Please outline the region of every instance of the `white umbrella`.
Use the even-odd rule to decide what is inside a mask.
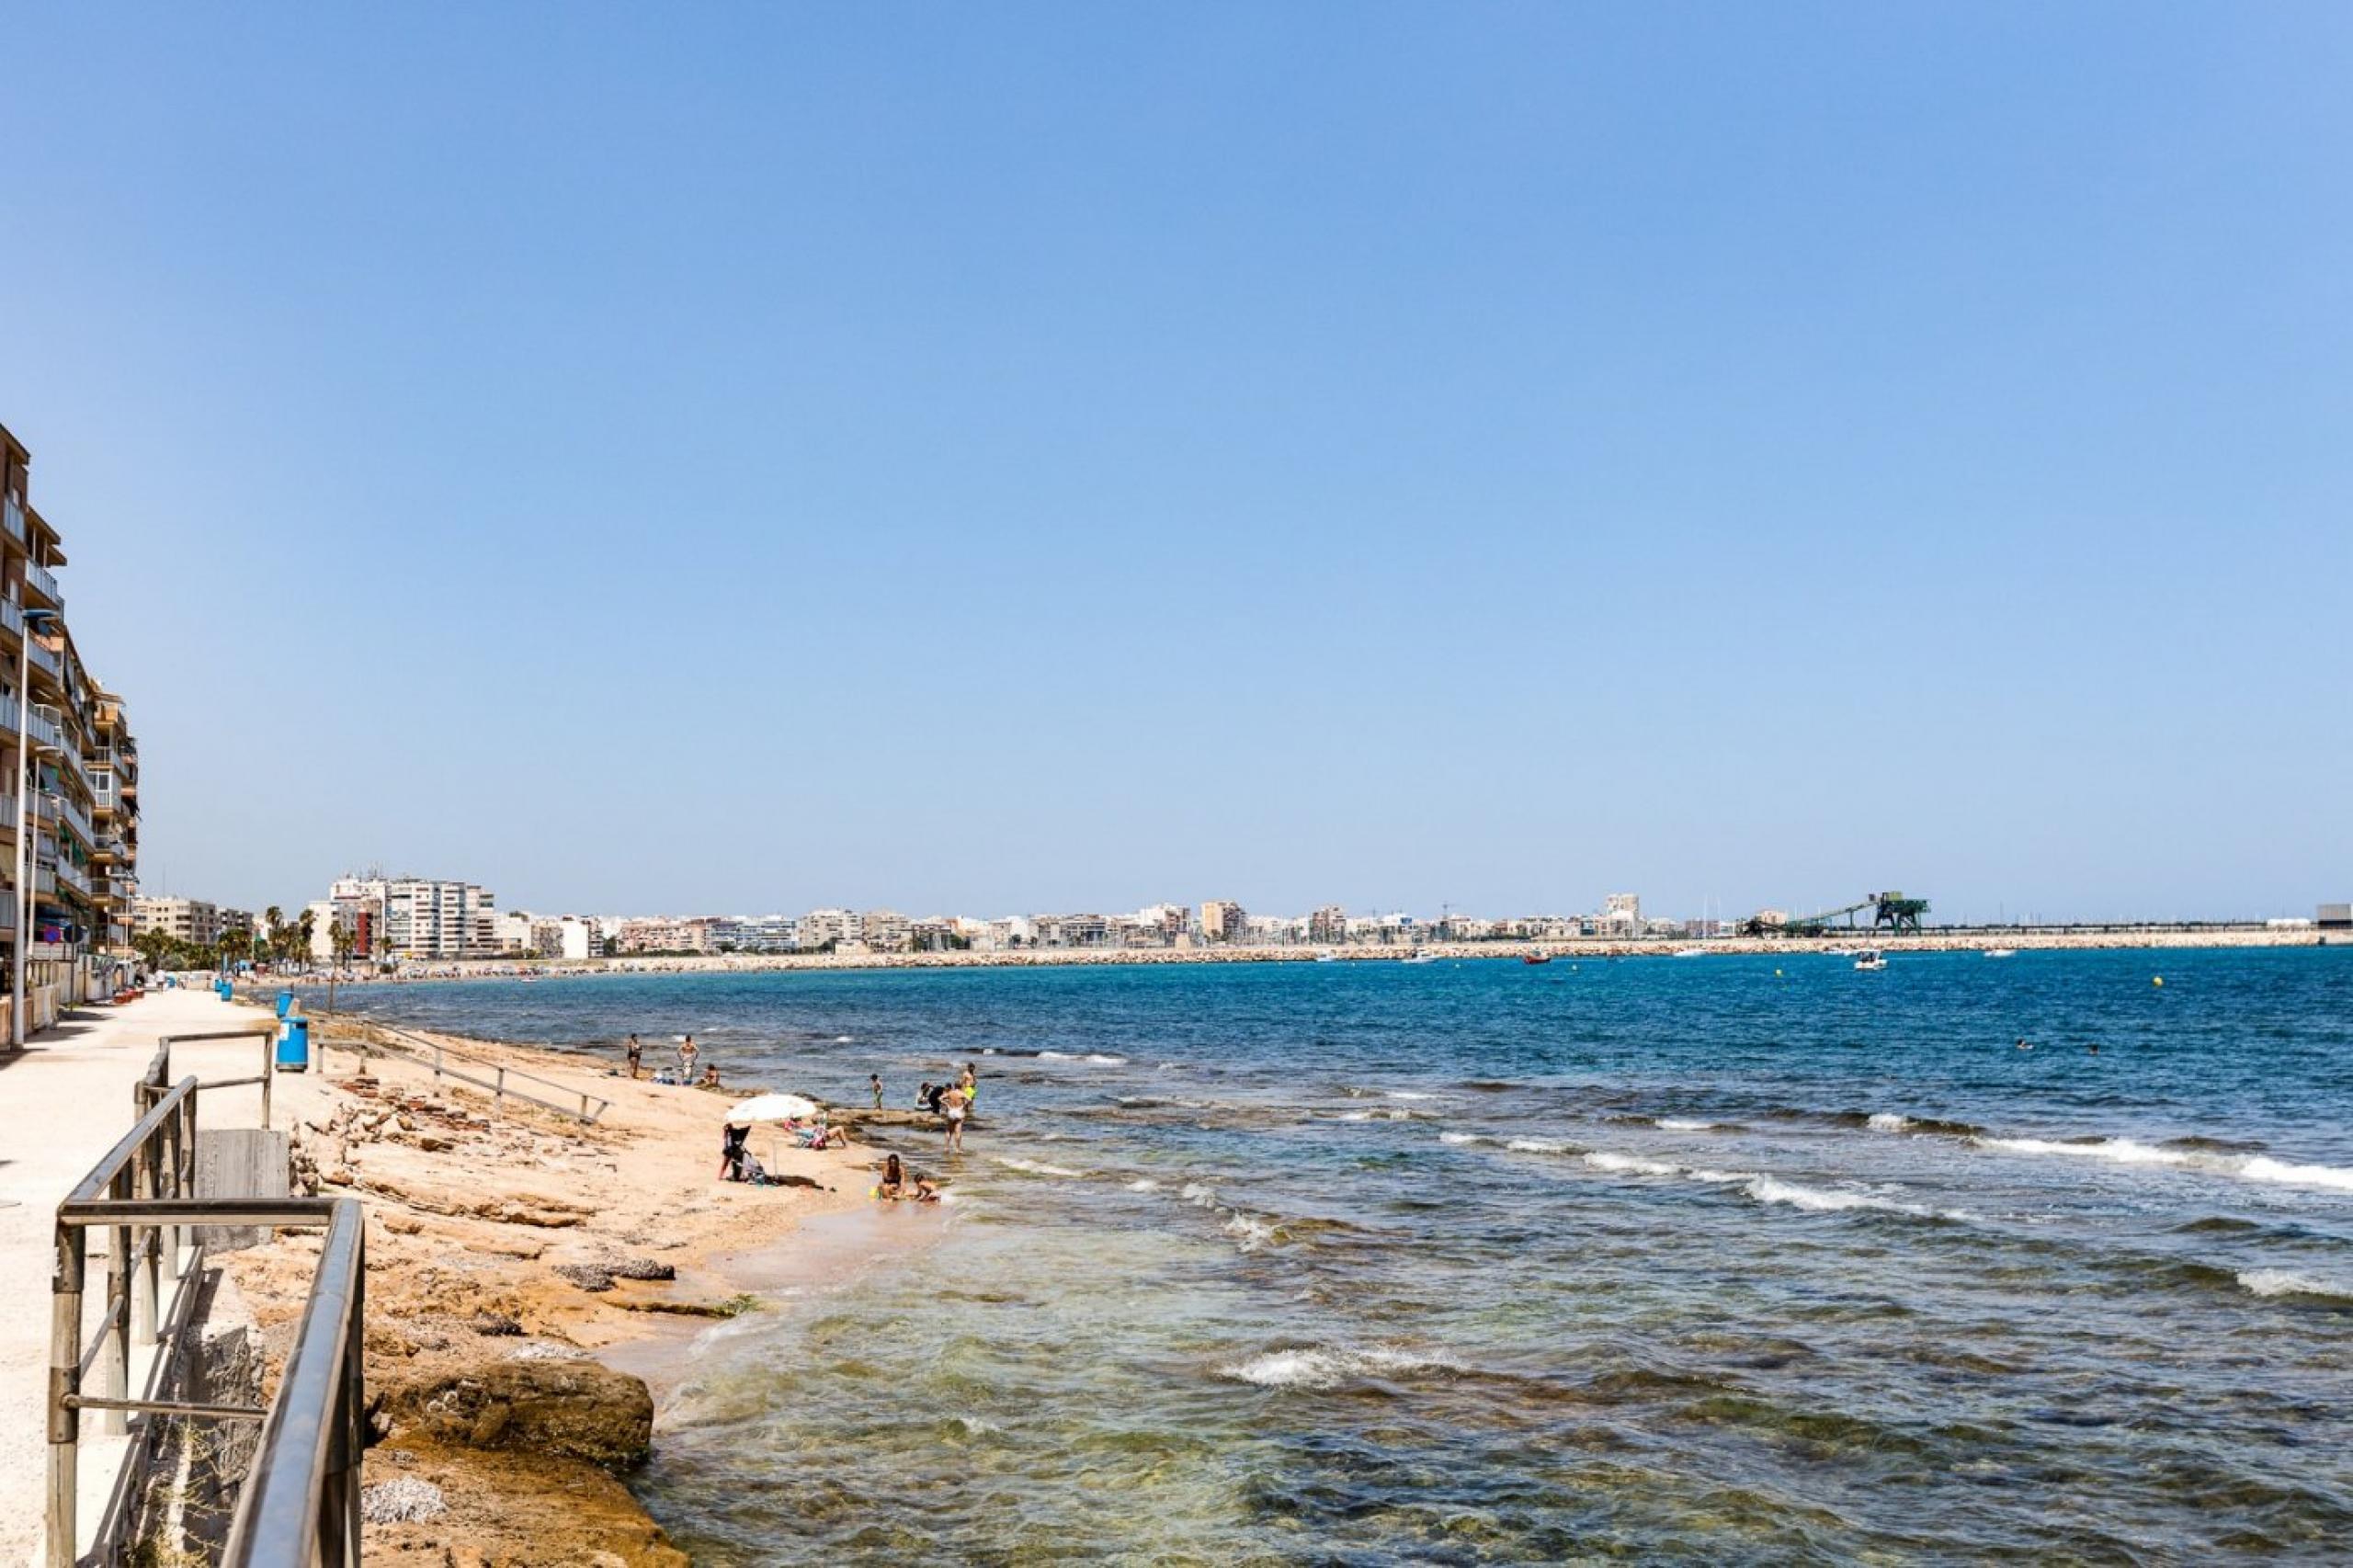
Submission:
[[[773,1093],[756,1096],[736,1105],[728,1114],[727,1124],[731,1126],[749,1126],[756,1123],[813,1119],[821,1108],[813,1101],[802,1096],[787,1093]]]

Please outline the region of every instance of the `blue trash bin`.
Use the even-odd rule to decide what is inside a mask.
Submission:
[[[294,998],[293,994],[290,990],[281,990],[278,994],[276,1005],[277,1017],[282,1020],[289,1017]]]
[[[287,1018],[277,1044],[275,1062],[278,1071],[283,1073],[306,1072],[310,1063],[310,1050],[307,1017],[297,1015]]]
[[[223,979],[216,981],[215,985],[216,996],[224,1001],[232,1000],[233,988],[229,981]]]

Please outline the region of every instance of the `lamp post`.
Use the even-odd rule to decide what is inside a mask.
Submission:
[[[15,874],[14,892],[17,926],[14,938],[11,1021],[11,1052],[22,1051],[26,1036],[25,1006],[28,955],[33,904],[29,869],[31,851],[28,829],[28,812],[30,780],[29,723],[32,707],[29,682],[29,651],[36,630],[56,618],[53,611],[21,608],[20,654],[17,691],[18,703]]]

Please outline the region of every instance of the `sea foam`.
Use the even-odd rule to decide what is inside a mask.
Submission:
[[[1219,1369],[1219,1376],[1263,1387],[1283,1389],[1324,1389],[1357,1376],[1408,1373],[1434,1369],[1450,1369],[1454,1364],[1441,1358],[1377,1346],[1360,1347],[1307,1347],[1271,1352]]]
[[[2353,1283],[2333,1282],[2279,1268],[2260,1268],[2238,1272],[2235,1278],[2241,1287],[2258,1296],[2273,1297],[2300,1295],[2353,1301]]]
[[[2353,1191],[2353,1168],[2283,1162],[2267,1155],[2238,1155],[2204,1150],[2161,1147],[2128,1138],[2109,1138],[2090,1142],[2069,1142],[2046,1139],[1979,1137],[1973,1141],[1982,1148],[2009,1153],[2103,1159],[2116,1164],[2158,1165],[2275,1184]]]
[[[1083,1171],[1015,1156],[995,1156],[995,1161],[999,1165],[1029,1174],[1067,1178],[1079,1178],[1087,1174]]]

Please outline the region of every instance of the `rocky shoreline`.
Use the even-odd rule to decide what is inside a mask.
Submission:
[[[688,1561],[630,1493],[623,1480],[651,1451],[654,1402],[643,1379],[604,1364],[601,1354],[673,1325],[731,1317],[757,1305],[726,1268],[729,1257],[772,1248],[810,1219],[866,1206],[870,1153],[858,1147],[821,1153],[755,1143],[767,1167],[802,1185],[749,1187],[714,1180],[722,1112],[749,1088],[717,1095],[603,1075],[579,1056],[471,1040],[448,1041],[515,1068],[580,1085],[612,1104],[593,1125],[436,1077],[428,1063],[371,1047],[368,1026],[346,1019],[315,1033],[313,1071],[278,1079],[299,1177],[321,1193],[360,1197],[369,1204],[367,1370],[373,1440],[364,1465],[367,1561],[409,1568],[676,1568]],[[319,1238],[297,1233],[222,1258],[230,1286],[258,1331],[268,1364],[278,1365],[307,1295]]]

